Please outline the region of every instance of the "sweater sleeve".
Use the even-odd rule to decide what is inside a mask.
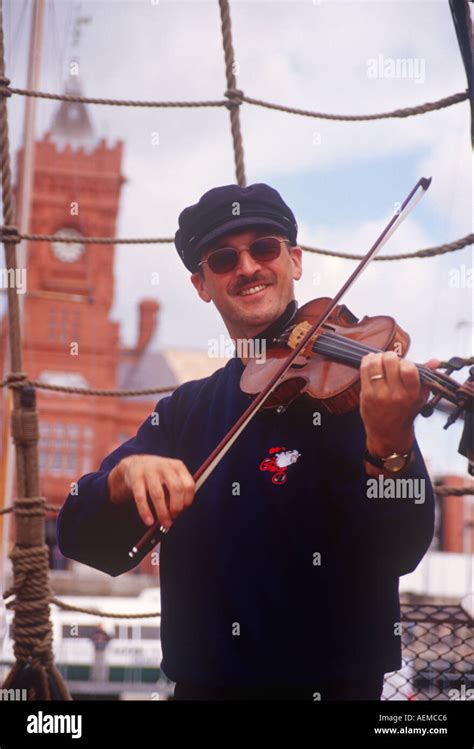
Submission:
[[[160,400],[152,413],[140,427],[135,436],[120,446],[104,458],[97,471],[83,475],[72,489],[59,513],[57,523],[57,540],[60,551],[66,557],[97,569],[115,577],[135,567],[146,554],[130,559],[127,553],[148,528],[142,521],[133,500],[120,504],[111,503],[108,491],[107,480],[112,468],[126,457],[133,454],[150,454],[173,458],[173,438],[171,418],[171,395]]]
[[[418,445],[415,441],[414,450],[414,459],[408,469],[388,479],[383,473],[376,478],[368,475],[363,469],[359,495],[360,551],[362,555],[366,553],[382,567],[398,576],[407,574],[415,570],[430,546],[434,531],[434,495],[430,478]]]

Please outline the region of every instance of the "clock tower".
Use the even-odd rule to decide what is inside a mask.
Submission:
[[[121,171],[123,144],[120,140],[112,145],[95,137],[87,107],[82,103],[63,101],[58,107],[49,130],[35,145],[35,153],[30,232],[35,234],[58,235],[73,238],[73,242],[29,242],[27,254],[27,281],[22,320],[24,370],[30,378],[53,384],[90,388],[114,389],[128,386],[126,380],[147,351],[154,333],[159,305],[156,299],[141,300],[139,312],[139,328],[136,345],[130,348],[121,347],[119,323],[109,318],[114,296],[114,245],[86,243],[84,239],[93,236],[115,236],[121,189],[125,181]],[[153,410],[158,398],[152,395],[142,399],[92,396],[37,389],[40,430],[39,456],[40,491],[50,502],[61,506],[76,481],[87,472],[97,471],[105,455],[132,436]],[[47,518],[47,540],[51,548],[51,567],[67,568],[71,563],[60,556],[55,540],[56,514]],[[1,323],[0,358],[5,358],[6,325],[5,316]],[[140,570],[155,573],[148,558],[141,563]],[[21,174],[23,154],[21,149],[17,155],[17,174]],[[82,94],[77,83],[65,92]],[[157,376],[155,367],[154,382],[160,386]],[[16,184],[16,196],[21,186]]]
[[[33,318],[38,321],[37,312],[43,323],[52,316],[59,300],[54,294],[60,293],[72,295],[62,311],[65,319],[75,310],[85,320],[84,331],[89,328],[88,322],[98,319],[96,315],[109,310],[113,300],[113,278],[114,246],[86,244],[81,240],[88,236],[114,236],[119,205],[120,193],[124,179],[121,173],[123,142],[118,142],[110,148],[104,139],[95,139],[87,108],[83,103],[62,101],[54,117],[51,128],[35,146],[35,169],[31,213],[31,232],[71,237],[77,240],[72,243],[50,242],[30,243],[28,251],[28,288],[37,293],[29,296],[31,302],[28,306],[33,313]],[[80,87],[76,84],[65,92],[80,94]],[[18,167],[23,155],[21,150],[18,155]],[[87,303],[95,305],[93,310],[87,307]],[[83,344],[89,345],[91,341],[84,340]]]

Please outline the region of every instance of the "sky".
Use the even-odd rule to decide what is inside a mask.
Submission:
[[[469,104],[464,102],[445,109],[415,117],[356,123],[327,121],[282,113],[244,104],[240,113],[248,184],[264,181],[278,190],[297,216],[300,243],[345,252],[365,253],[391,217],[397,200],[401,202],[422,175],[434,179],[426,196],[382,251],[385,255],[413,251],[458,239],[472,232],[472,166]],[[382,112],[435,100],[467,89],[466,77],[447,1],[374,2],[231,0],[231,16],[238,85],[248,96],[311,110],[350,114]],[[47,1],[40,90],[63,93],[71,60],[77,61],[85,96],[166,100],[222,99],[226,86],[218,3],[213,0],[150,0],[82,2]],[[89,109],[95,132],[113,144],[118,138],[124,142],[123,174],[127,179],[121,194],[117,237],[174,236],[180,211],[212,187],[235,182],[228,109],[134,109],[90,105]],[[467,275],[472,266],[472,248],[435,258],[372,263],[343,301],[357,315],[392,315],[412,339],[408,358],[416,362],[472,353],[472,292]],[[162,306],[154,348],[208,348],[208,340],[228,334],[217,311],[198,298],[172,244],[116,247],[115,292],[112,316],[121,323],[122,343],[132,345],[136,337],[138,300],[155,296]],[[444,417],[436,415],[429,420],[417,419],[417,437],[432,470],[465,472],[465,460],[456,454],[462,424],[443,430]],[[31,1],[5,0],[6,72],[13,86],[25,87]],[[300,305],[318,296],[333,296],[352,271],[355,262],[305,253],[303,278],[295,286]],[[21,143],[24,98],[14,95],[8,101],[12,154]],[[36,133],[40,138],[47,129],[58,103],[38,100]],[[389,77],[386,73],[391,60],[412,60],[412,77]],[[72,21],[75,15],[91,18],[82,28],[79,47],[72,47]],[[159,287],[152,286],[153,273],[159,273]]]

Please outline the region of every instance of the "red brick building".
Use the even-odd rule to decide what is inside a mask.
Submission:
[[[29,242],[27,261],[27,290],[24,296],[23,336],[23,368],[29,377],[56,384],[96,388],[146,387],[174,385],[178,382],[162,355],[153,352],[153,369],[146,366],[150,343],[154,335],[159,307],[157,299],[142,299],[139,310],[139,328],[135,345],[128,349],[120,345],[119,324],[109,318],[114,296],[114,245],[84,244],[81,238],[89,236],[115,236],[121,189],[125,180],[122,174],[123,142],[109,146],[104,139],[95,140],[87,108],[81,103],[62,102],[55,115],[50,130],[36,143],[30,232],[44,234],[71,234],[78,240],[72,244],[41,242]],[[138,427],[153,409],[159,397],[133,398],[99,397],[66,394],[38,390],[37,401],[40,417],[40,457],[41,493],[50,502],[60,506],[69,492],[70,484],[86,473],[97,469],[104,456],[135,433]],[[47,532],[52,566],[69,566],[55,547],[55,515],[47,519]],[[6,372],[8,339],[7,320],[5,314],[0,323],[0,371]],[[138,383],[133,374],[140,367],[147,377]],[[23,154],[21,149],[17,155],[17,174],[21,174]],[[139,568],[151,571],[149,558]]]

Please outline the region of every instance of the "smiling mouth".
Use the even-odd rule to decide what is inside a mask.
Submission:
[[[238,292],[237,296],[250,296],[259,293],[267,288],[269,284],[260,284],[253,286]]]

